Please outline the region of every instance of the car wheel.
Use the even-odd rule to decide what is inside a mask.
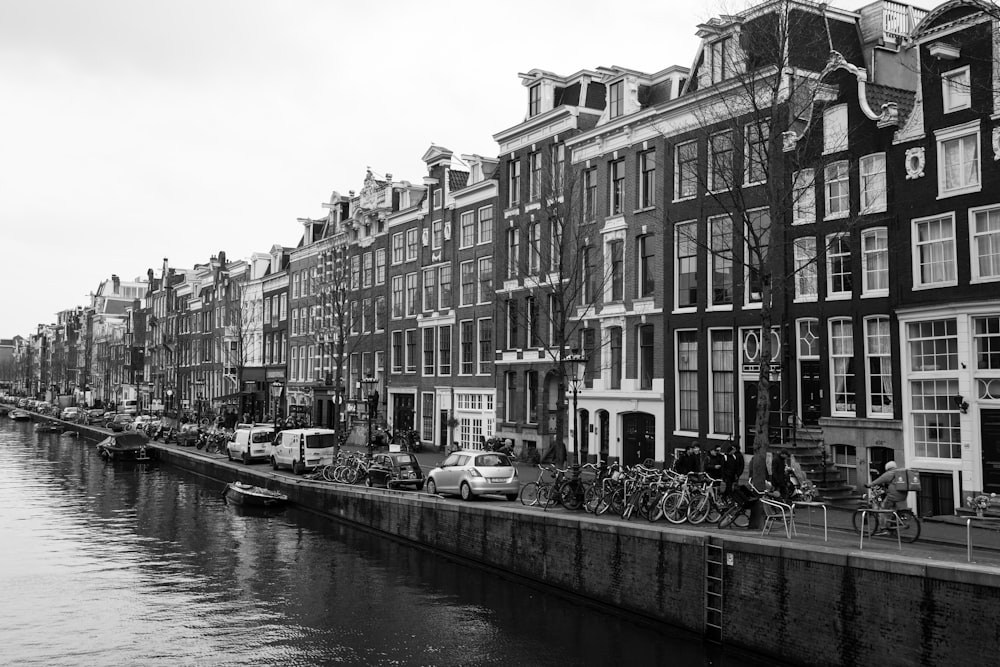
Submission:
[[[271,459],[271,463],[273,471],[274,470],[278,470],[279,467],[275,458],[272,455]]]
[[[243,453],[242,457],[242,461],[244,465],[249,465],[251,462],[251,458],[248,450]]]
[[[510,494],[505,494],[505,497],[507,501],[512,502],[516,501],[518,498],[518,494],[508,493]]]
[[[300,461],[293,461],[292,468],[293,474],[297,475],[301,475],[304,470],[304,464]]]
[[[422,482],[418,482],[420,483],[417,483],[415,487],[414,487],[416,491],[421,491],[424,487],[424,483]]]
[[[435,495],[438,493],[435,481],[432,479],[428,479],[426,483],[426,491],[428,494]]]
[[[365,482],[366,487],[371,488],[373,487],[373,483],[370,475],[366,477]]]
[[[469,501],[474,499],[475,497],[472,492],[471,488],[467,482],[463,482],[460,487],[460,495],[463,501]]]

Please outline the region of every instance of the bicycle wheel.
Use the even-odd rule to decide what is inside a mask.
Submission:
[[[614,493],[611,489],[599,490],[597,503],[595,509],[595,515],[603,515],[611,509],[612,499]]]
[[[867,513],[865,517],[866,529],[866,536],[869,537],[874,533],[877,528],[877,516],[872,513]],[[860,534],[862,529],[861,522],[862,509],[856,509],[852,516],[852,525],[855,532]]]
[[[583,503],[583,495],[578,481],[567,481],[559,488],[560,496],[559,501],[567,510],[579,510]]]
[[[588,486],[584,495],[583,509],[589,513],[595,514],[601,499],[601,495],[600,488],[595,484]]]
[[[679,491],[671,494],[665,499],[663,507],[663,512],[666,519],[670,522],[676,524],[681,524],[687,520],[688,507],[690,502],[687,496]]]
[[[745,510],[741,510],[737,512],[734,518],[733,525],[734,525],[740,528],[748,528],[750,523],[749,509]]]
[[[734,523],[737,516],[740,512],[740,508],[734,504],[722,512],[722,513],[718,523],[719,528],[726,528]]]
[[[710,508],[710,500],[708,496],[704,495],[700,495],[689,504],[686,515],[688,522],[696,525],[702,523],[707,518]]]
[[[921,526],[919,518],[910,510],[899,510],[897,513],[899,520],[895,528],[898,532],[900,540],[903,542],[911,543],[915,541],[919,538],[921,530]]]
[[[624,487],[618,487],[612,494],[610,501],[610,511],[614,514],[621,516],[625,510],[626,502],[625,490]]]
[[[710,523],[718,523],[726,506],[720,504],[713,499],[711,499],[709,504],[710,508],[706,518],[706,521]]]
[[[522,505],[529,506],[533,506],[538,504],[538,495],[539,487],[537,482],[529,482],[522,487],[519,493],[519,498]]]
[[[656,522],[663,518],[664,514],[663,509],[663,502],[666,496],[666,494],[661,491],[655,493],[651,499],[647,517],[650,522]]]

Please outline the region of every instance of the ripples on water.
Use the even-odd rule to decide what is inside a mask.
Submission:
[[[294,509],[267,516],[224,504],[220,484],[170,468],[106,465],[86,440],[32,432],[31,425],[1,420],[0,431],[0,665],[318,665],[401,665],[746,664],[746,658],[707,657],[700,642],[646,628],[467,566]]]

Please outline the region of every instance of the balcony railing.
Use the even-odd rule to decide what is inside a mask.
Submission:
[[[883,30],[885,37],[900,41],[911,33],[917,24],[927,15],[927,11],[903,3],[885,0],[883,4]]]

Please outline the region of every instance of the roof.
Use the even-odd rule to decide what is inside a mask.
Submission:
[[[867,100],[872,110],[878,114],[883,104],[896,103],[901,126],[909,116],[913,109],[915,101],[915,92],[877,84],[867,84],[866,89]]]
[[[449,178],[449,191],[453,192],[465,187],[468,181],[469,173],[464,171],[448,170]]]

